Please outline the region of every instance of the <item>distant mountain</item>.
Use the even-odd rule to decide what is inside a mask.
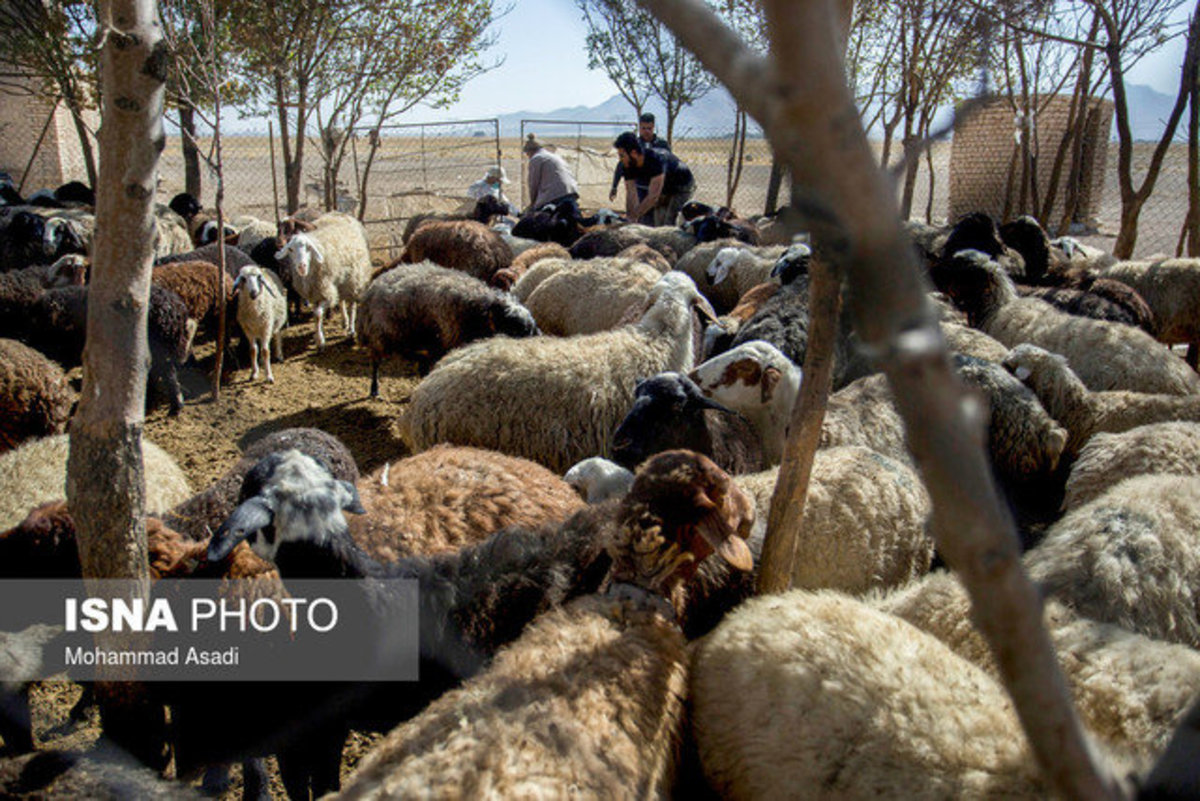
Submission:
[[[522,120],[550,120],[564,122],[612,122],[611,126],[586,126],[582,129],[585,135],[614,135],[633,126],[636,120],[635,109],[618,93],[599,105],[566,107],[544,112],[519,111],[499,116],[502,137],[520,136]],[[681,137],[716,137],[730,134],[734,126],[735,105],[731,97],[721,88],[710,92],[682,111],[675,123],[674,135]],[[540,123],[528,123],[525,132],[544,133],[560,136],[565,127]],[[658,133],[665,134],[667,121],[665,111],[661,104],[651,102],[645,110],[656,114]],[[573,134],[577,127],[569,126]]]
[[[520,135],[520,120],[551,120],[569,122],[614,122],[614,127],[586,126],[583,133],[613,135],[633,124],[634,112],[629,103],[618,94],[598,105],[566,107],[544,112],[520,111],[500,116],[501,136],[514,137]],[[709,93],[681,112],[675,126],[675,137],[712,137],[729,135],[733,130],[735,105],[731,97],[721,88]],[[1127,89],[1131,129],[1135,141],[1158,140],[1174,103],[1174,98],[1143,85],[1130,84]],[[564,126],[529,123],[526,132],[545,133],[561,136]],[[660,133],[665,132],[666,116],[662,106],[652,103],[646,109],[656,114]],[[939,112],[936,120],[949,120],[948,107]],[[1186,136],[1182,121],[1176,140]],[[751,133],[761,133],[756,125],[752,124]],[[1116,128],[1114,123],[1112,138],[1116,139]],[[572,134],[576,127],[570,126]]]

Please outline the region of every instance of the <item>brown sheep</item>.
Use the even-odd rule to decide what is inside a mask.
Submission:
[[[151,277],[152,283],[174,292],[183,300],[187,308],[188,317],[206,330],[213,331],[219,314],[218,267],[208,261],[186,261],[159,265],[153,268]],[[231,302],[234,279],[227,278],[225,282],[226,303]]]
[[[0,453],[10,450],[25,440],[60,433],[64,430],[76,398],[61,368],[37,351],[15,340],[0,339]]]
[[[585,506],[582,500],[563,479],[535,462],[479,448],[442,445],[384,467],[365,477],[360,488],[360,499],[368,514],[349,518],[351,536],[373,558],[386,562],[409,556],[450,552],[481,541],[496,531],[514,525],[530,530],[565,519]]]
[[[496,272],[490,282],[492,286],[507,291],[511,290],[516,281],[536,262],[545,258],[569,259],[570,255],[566,248],[557,243],[549,242],[539,244],[515,256],[509,266]]]
[[[442,222],[430,222],[418,228],[408,242],[399,262],[412,263],[428,260],[445,267],[463,271],[487,283],[491,281],[496,272],[510,266],[513,260],[512,248],[497,233],[481,223],[467,220]]]

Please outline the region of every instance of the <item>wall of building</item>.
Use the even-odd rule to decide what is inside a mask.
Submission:
[[[12,92],[0,88],[0,170],[8,173],[18,185],[24,180],[23,193],[28,194],[41,188],[53,188],[73,179],[87,182],[85,162],[71,114],[60,104],[55,108],[54,102],[34,92]],[[84,117],[94,131],[98,125],[98,114],[89,111]],[[36,146],[38,152],[30,164]],[[97,149],[93,139],[93,153]],[[29,174],[25,176],[27,166]]]
[[[1007,208],[1010,217],[1033,212],[1034,208],[1019,208],[1021,167],[1018,134],[1020,124],[1006,98],[997,100],[979,109],[954,129],[950,168],[949,220],[953,220],[967,212],[983,211],[1001,220]],[[1079,187],[1080,201],[1072,221],[1091,227],[1100,207],[1113,109],[1110,101],[1096,101],[1090,109],[1084,139]],[[1071,96],[1060,95],[1052,98],[1038,98],[1035,105],[1042,109],[1035,120],[1038,186],[1044,188],[1050,185],[1055,158],[1069,125]],[[1062,167],[1054,208],[1047,222],[1056,223],[1063,215],[1070,164],[1069,150]]]

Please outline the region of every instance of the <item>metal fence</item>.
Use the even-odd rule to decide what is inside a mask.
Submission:
[[[526,119],[512,135],[503,137],[499,119],[494,119],[387,126],[381,132],[370,167],[364,216],[376,260],[385,261],[398,255],[404,225],[416,214],[470,209],[466,189],[492,166],[503,165],[511,182],[504,188],[509,200],[522,206],[527,202],[521,145],[524,135],[532,132],[566,159],[581,185],[581,206],[621,208],[623,194],[610,202],[608,195],[617,158],[610,144],[617,134],[633,127],[621,122]],[[696,180],[695,199],[714,204],[729,205],[745,215],[763,212],[772,160],[765,140],[755,137],[747,138],[741,175],[730,200],[729,156],[734,141],[727,132],[690,129],[675,137],[672,150],[692,169]],[[1141,216],[1135,256],[1175,252],[1187,208],[1187,144],[1172,144],[1156,187]],[[270,148],[266,136],[225,136],[224,146],[228,214],[248,214],[271,220],[274,214]],[[945,223],[949,208],[950,142],[938,142],[918,171],[911,217]],[[1109,149],[1093,233],[1080,237],[1090,244],[1111,250],[1119,224],[1120,202],[1116,166],[1116,146]],[[367,131],[354,131],[340,177],[347,209],[357,212],[361,202],[357,190],[372,152],[371,138]],[[173,137],[160,163],[159,199],[164,202],[183,188],[183,168],[177,140]],[[319,208],[322,197],[322,165],[312,136],[306,156],[301,202]],[[1138,181],[1153,145],[1146,143],[1135,146],[1134,167]],[[214,178],[206,174],[202,201],[210,207]],[[777,202],[788,202],[786,180]],[[280,169],[278,193],[282,204],[282,173]],[[893,147],[893,160],[901,149]]]

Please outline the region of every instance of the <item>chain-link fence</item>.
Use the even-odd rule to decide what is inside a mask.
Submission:
[[[364,217],[377,261],[385,261],[398,255],[403,227],[415,213],[468,210],[467,187],[497,163],[505,168],[509,180],[504,193],[516,205],[527,204],[525,166],[521,153],[522,135],[532,133],[563,156],[581,184],[581,204],[586,209],[605,207],[622,209],[623,193],[611,202],[608,196],[617,159],[611,143],[619,133],[633,126],[613,121],[567,122],[527,118],[511,135],[501,136],[500,120],[494,119],[388,126],[381,130],[376,147],[368,131],[353,131],[339,181],[340,206],[357,214],[361,202],[358,189],[368,174]],[[690,129],[674,137],[673,150],[692,170],[696,180],[695,199],[716,205],[729,205],[744,215],[762,213],[766,204],[771,158],[765,139],[747,137],[740,175],[734,184],[729,160],[734,140],[727,132]],[[246,214],[272,220],[276,202],[282,215],[284,191],[281,165],[277,171],[278,193],[273,192],[270,148],[267,136],[226,136],[223,141],[228,215]],[[1141,213],[1136,257],[1159,252],[1174,253],[1187,211],[1187,147],[1181,142],[1170,147],[1154,192]],[[914,186],[911,217],[941,224],[949,216],[951,142],[937,142],[921,161]],[[1081,238],[1088,243],[1110,250],[1119,226],[1121,208],[1115,143],[1110,144],[1100,174],[1102,186],[1091,227]],[[323,200],[322,166],[316,137],[309,138],[300,203],[319,208]],[[177,139],[173,137],[160,163],[159,199],[164,202],[183,189],[183,167]],[[1134,147],[1133,172],[1139,182],[1154,145],[1140,142]],[[205,171],[202,201],[211,208],[215,179]],[[898,143],[890,151],[893,166],[901,155]],[[789,201],[786,180],[777,202]],[[872,143],[879,154],[882,143]]]

